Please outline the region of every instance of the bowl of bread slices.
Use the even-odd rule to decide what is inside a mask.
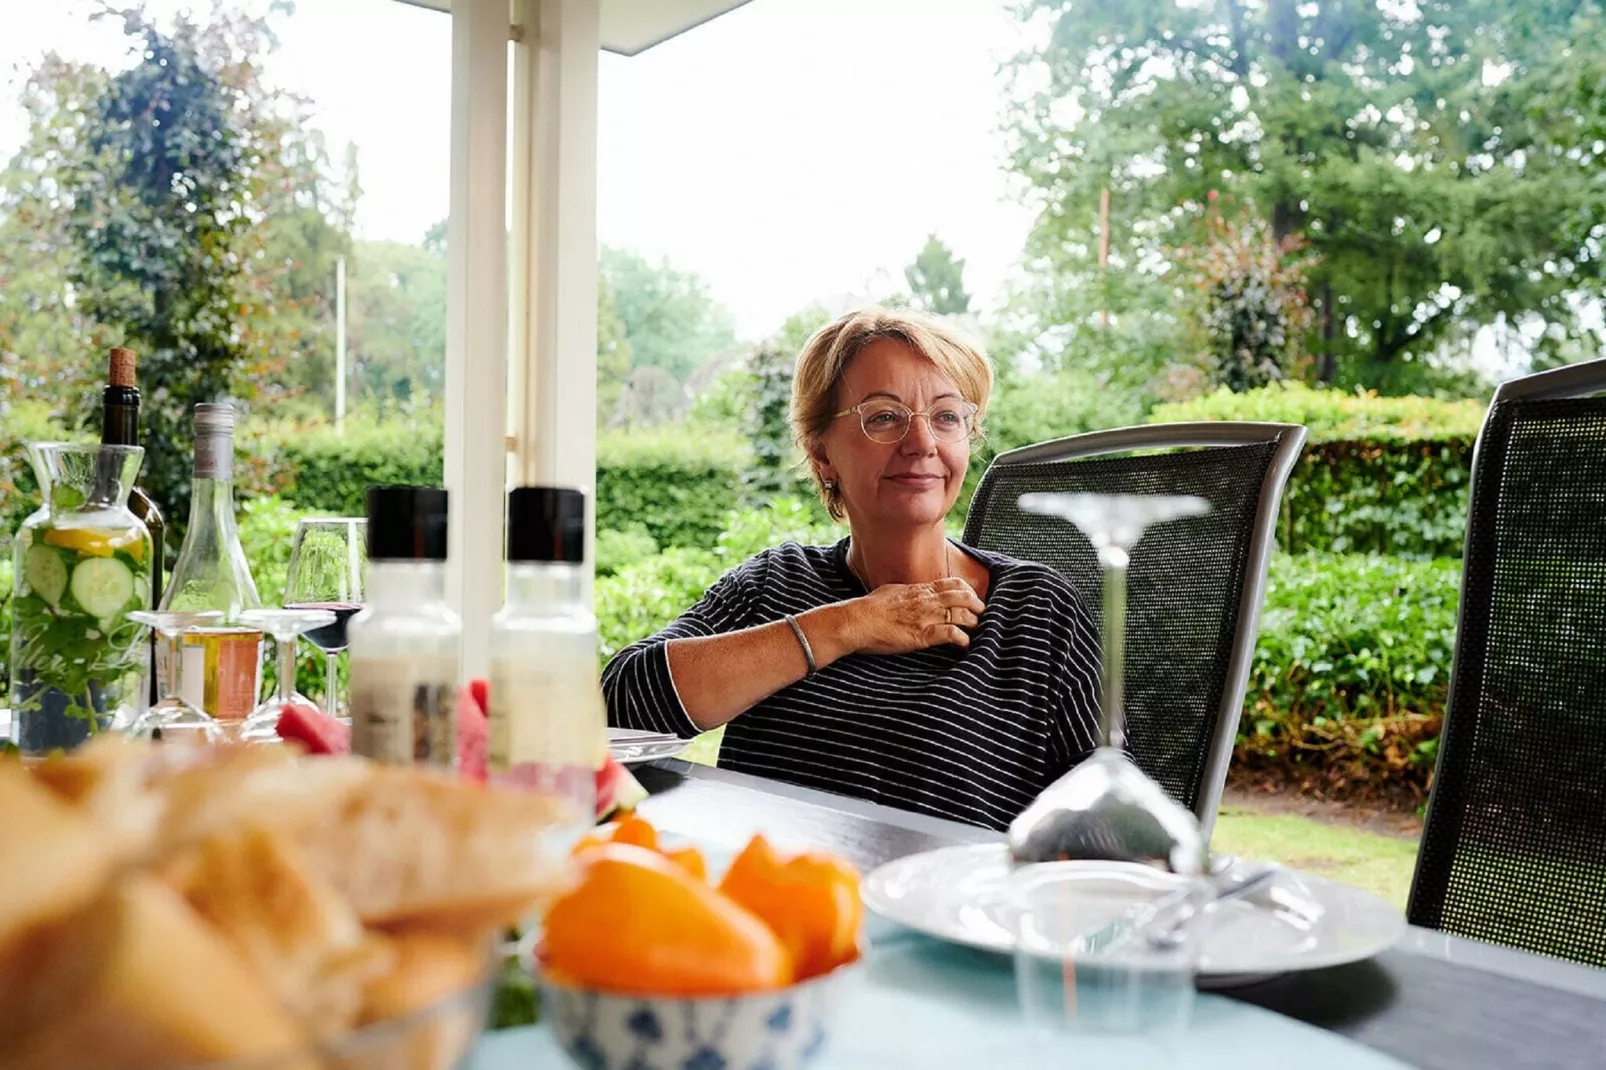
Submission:
[[[150,746],[108,737],[33,766],[0,760],[0,1065],[10,1070],[172,1070],[223,1067],[233,1070],[432,1070],[456,1066],[482,1029],[504,933],[563,889],[568,861],[552,832],[572,823],[559,802],[542,796],[502,791],[422,769],[379,765],[351,757],[303,757],[288,748]]]

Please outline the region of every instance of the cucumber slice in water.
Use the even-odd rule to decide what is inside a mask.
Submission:
[[[24,562],[24,575],[29,588],[52,606],[57,605],[68,585],[68,569],[59,552],[44,546],[34,546],[27,551]]]
[[[135,587],[134,576],[127,566],[114,558],[89,557],[81,559],[72,571],[70,588],[73,597],[87,614],[101,618],[113,617],[133,596]]]

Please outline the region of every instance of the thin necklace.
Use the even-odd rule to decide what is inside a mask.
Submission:
[[[857,545],[851,542],[844,559],[850,572],[868,592],[875,590],[866,577],[854,563],[852,554]],[[944,561],[946,578],[953,578],[953,573],[951,565],[951,545],[945,538],[944,547]]]

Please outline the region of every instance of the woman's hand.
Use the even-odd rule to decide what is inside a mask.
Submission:
[[[904,653],[947,644],[967,648],[971,640],[967,630],[976,626],[985,606],[968,582],[958,577],[948,577],[929,584],[884,584],[868,595],[848,602],[848,629],[852,638],[849,645],[854,651],[880,655]]]

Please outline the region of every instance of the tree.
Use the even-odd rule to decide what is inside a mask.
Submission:
[[[599,427],[604,425],[617,408],[620,396],[631,371],[631,345],[626,333],[626,327],[616,311],[612,291],[606,276],[599,272],[598,283],[597,362],[597,410]]]
[[[1012,105],[1013,169],[1028,181],[1040,213],[1028,247],[1033,265],[1061,276],[1060,290],[1097,291],[1106,310],[1157,306],[1167,290],[1165,249],[1211,189],[1231,193],[1268,216],[1276,239],[1301,232],[1319,258],[1309,275],[1317,313],[1313,344],[1321,378],[1389,385],[1470,327],[1533,315],[1544,317],[1557,343],[1581,334],[1574,296],[1599,292],[1606,183],[1588,124],[1573,121],[1589,103],[1577,86],[1581,72],[1598,69],[1605,46],[1598,0],[1558,5],[1532,0],[1421,0],[1393,5],[1361,0],[1221,0],[1208,4],[1176,0],[1030,0],[1023,11],[1041,27],[1044,46],[1021,59],[1016,72],[1040,83]],[[1110,269],[1097,271],[1099,193],[1111,190]],[[1570,100],[1571,112],[1534,106],[1558,93]],[[1048,302],[1049,323],[1067,323]]]
[[[348,269],[348,347],[354,399],[370,399],[385,403],[415,400],[438,403],[444,399],[446,288],[444,255],[425,246],[386,241],[356,242]]]
[[[1187,300],[1209,384],[1240,392],[1289,377],[1303,354],[1302,342],[1312,320],[1304,281],[1311,264],[1300,256],[1305,243],[1291,235],[1276,241],[1266,220],[1246,209],[1227,216],[1214,202],[1200,222],[1199,240],[1172,253],[1190,287]]]
[[[964,260],[955,258],[951,249],[934,234],[930,234],[914,261],[904,270],[905,277],[910,289],[911,303],[916,307],[938,315],[964,315],[970,311],[970,298],[963,286]]]
[[[692,370],[709,358],[735,348],[734,320],[729,311],[712,299],[706,282],[695,274],[677,270],[664,261],[655,266],[636,253],[603,246],[599,266],[630,348],[631,368],[657,367],[684,384]]]
[[[67,233],[76,252],[70,275],[88,317],[116,328],[122,341],[139,351],[146,397],[145,480],[152,493],[182,517],[188,494],[188,409],[193,402],[225,399],[248,358],[239,338],[235,298],[244,276],[236,247],[252,223],[257,146],[242,121],[244,82],[255,73],[234,67],[184,18],[167,34],[132,10],[124,15],[125,32],[142,42],[144,61],[112,78],[84,120],[85,152],[66,167]]]
[[[34,70],[22,95],[30,133],[0,179],[0,350],[14,351],[22,380],[68,402],[67,417],[92,423],[106,345],[126,344],[139,351],[146,404],[145,479],[181,527],[187,513],[191,405],[202,400],[277,400],[318,381],[309,365],[329,350],[327,291],[335,256],[344,251],[356,191],[354,166],[345,197],[331,196],[322,141],[306,122],[306,101],[265,86],[257,64],[274,42],[266,21],[218,12],[204,27],[180,17],[166,30],[137,11],[96,15],[119,17],[141,62],[117,75],[47,55]]]

